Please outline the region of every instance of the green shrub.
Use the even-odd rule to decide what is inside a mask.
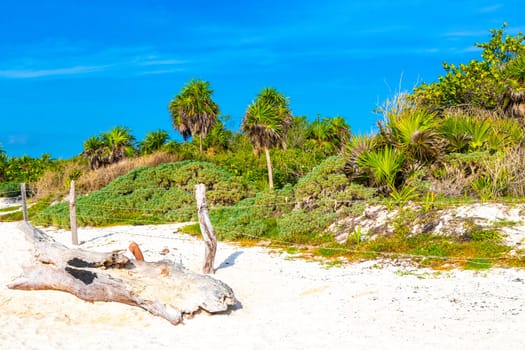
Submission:
[[[0,184],[0,197],[15,197],[20,195],[21,194],[20,189],[20,183],[14,182],[3,182],[1,183]]]
[[[289,185],[284,188],[276,191],[269,190],[259,193],[253,198],[248,198],[231,207],[214,208],[210,213],[211,220],[219,239],[223,239],[232,240],[242,238],[254,239],[265,238],[270,238],[277,239],[279,236],[277,222],[277,217],[288,214],[292,211],[294,205],[293,188]]]
[[[277,219],[278,235],[279,240],[292,243],[304,244],[308,243],[313,244],[333,241],[333,235],[323,233],[326,229],[337,217],[337,213],[325,213],[320,209],[312,211],[296,210]]]
[[[306,209],[314,209],[320,207],[327,211],[335,211],[344,206],[350,206],[354,200],[371,199],[375,190],[373,189],[364,187],[364,186],[350,182],[344,172],[344,168],[346,161],[343,157],[335,156],[327,159],[317,166],[308,174],[299,180],[295,188],[295,194],[298,207]]]
[[[498,231],[489,229],[485,229],[481,230],[474,230],[470,232],[469,232],[465,235],[470,239],[474,241],[482,242],[485,241],[500,241],[502,238],[502,236]]]
[[[231,175],[211,163],[184,161],[173,163],[168,163],[153,167],[138,168],[116,179],[103,189],[77,199],[77,220],[79,225],[89,225],[96,226],[122,223],[137,224],[196,221],[195,184],[204,183],[207,189],[207,203],[210,207],[233,204],[253,194],[251,187],[240,179]],[[40,213],[33,219],[36,225],[51,225],[61,227],[69,227],[69,205],[65,203],[60,203],[52,206]]]

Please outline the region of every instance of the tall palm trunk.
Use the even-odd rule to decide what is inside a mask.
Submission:
[[[202,136],[203,135],[199,134],[199,143],[200,149],[200,153],[201,155],[203,151],[202,144]]]
[[[273,175],[272,166],[271,162],[269,149],[268,147],[264,147],[264,151],[265,151],[267,165],[269,182],[269,187],[272,188],[273,188]]]

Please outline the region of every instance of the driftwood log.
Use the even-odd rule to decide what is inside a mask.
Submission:
[[[112,301],[140,307],[154,315],[164,318],[173,324],[181,323],[185,316],[190,316],[202,309],[210,313],[224,312],[237,303],[232,289],[224,283],[210,276],[195,273],[179,265],[166,260],[159,262],[146,262],[130,260],[118,251],[107,253],[92,252],[80,249],[71,249],[57,242],[40,230],[23,221],[19,227],[34,246],[34,255],[31,264],[23,267],[23,274],[7,286],[12,289],[29,290],[56,290],[68,292],[86,301]]]
[[[200,228],[205,245],[205,258],[203,268],[203,273],[207,274],[210,273],[214,273],[214,269],[213,269],[217,246],[217,242],[214,230],[209,217],[207,204],[206,203],[206,188],[204,184],[198,184],[196,187],[196,198]]]

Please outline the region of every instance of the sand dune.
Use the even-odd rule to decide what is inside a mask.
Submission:
[[[67,293],[51,291],[17,291],[7,289],[5,285],[21,273],[21,266],[29,261],[31,248],[17,228],[17,223],[0,223],[2,242],[0,249],[0,349],[166,349],[321,349],[514,349],[525,348],[525,269],[495,269],[481,272],[463,271],[435,272],[430,270],[395,266],[374,261],[329,268],[314,262],[292,259],[284,254],[271,253],[262,248],[248,248],[220,243],[217,252],[215,276],[231,286],[242,305],[228,314],[212,315],[199,314],[177,327],[138,308],[115,303],[87,303]],[[123,226],[98,229],[79,229],[79,238],[83,249],[106,251],[123,248],[132,240],[139,243],[147,260],[152,261],[167,258],[182,263],[190,269],[200,271],[204,252],[203,242],[177,233],[178,224],[154,226]],[[69,232],[44,229],[58,241],[69,244]],[[159,253],[167,246],[169,253],[164,256]]]

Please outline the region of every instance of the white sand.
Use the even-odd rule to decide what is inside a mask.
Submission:
[[[0,223],[1,244],[0,249],[0,349],[254,349],[525,349],[525,270],[511,269],[494,269],[482,272],[458,271],[438,273],[428,270],[387,265],[371,262],[328,268],[317,263],[287,259],[285,255],[271,254],[261,248],[248,248],[219,244],[216,260],[216,277],[232,287],[242,307],[228,314],[214,315],[199,314],[182,325],[175,326],[138,308],[115,303],[87,303],[67,293],[51,291],[19,291],[6,289],[5,285],[21,273],[21,266],[30,260],[31,247],[15,223]],[[171,252],[165,257],[182,263],[187,267],[200,272],[204,250],[203,242],[174,233],[178,225],[130,226],[99,229],[79,229],[81,248],[103,251],[124,248],[133,239],[142,247],[147,261],[164,259],[159,253],[166,246]],[[71,241],[69,232],[45,230],[57,240],[67,244]]]

